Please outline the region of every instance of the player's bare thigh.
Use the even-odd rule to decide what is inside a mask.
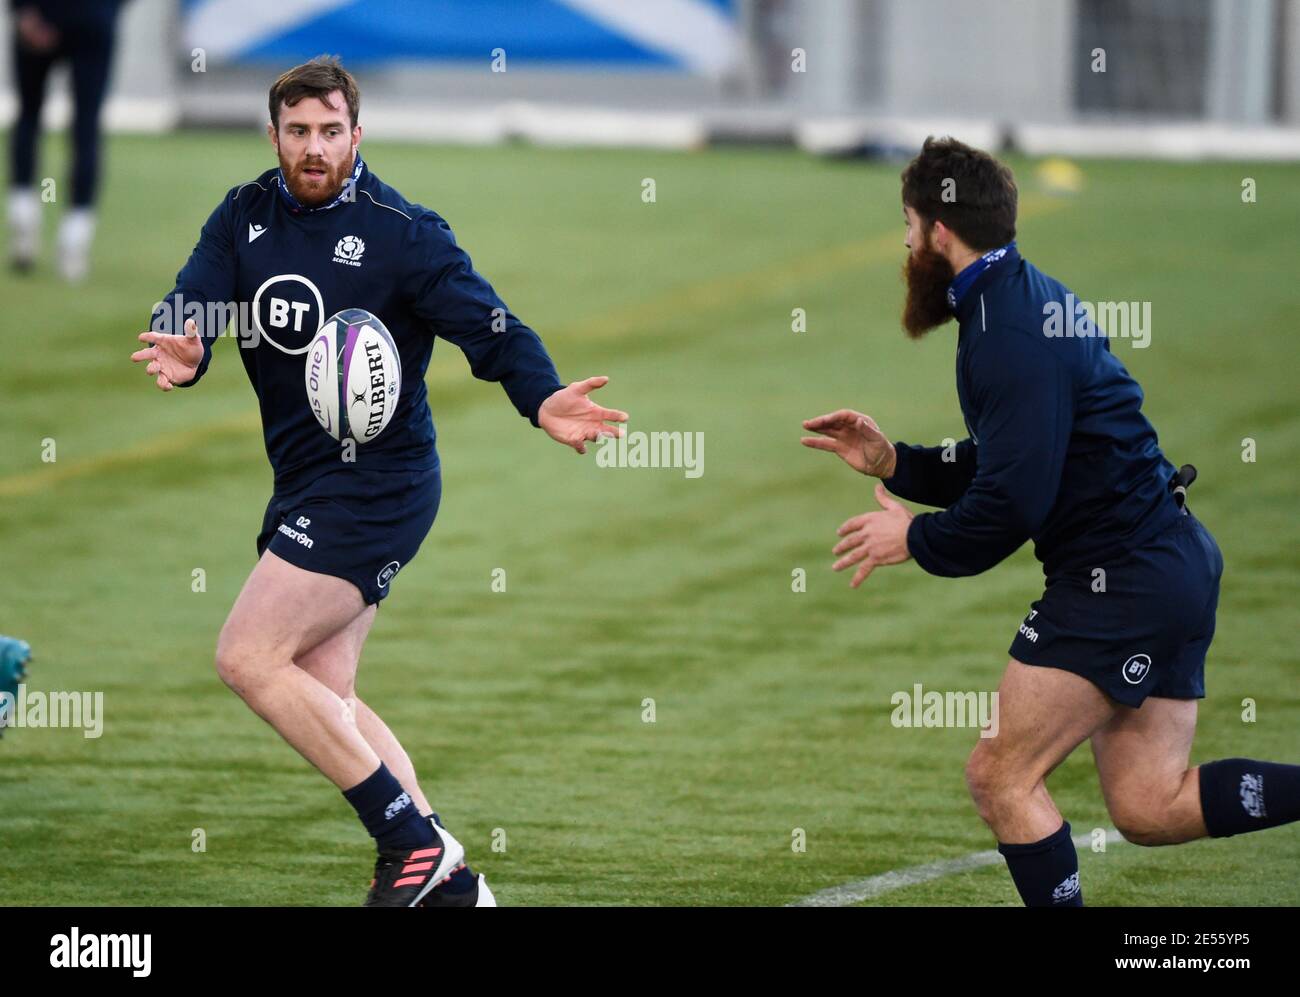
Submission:
[[[1028,793],[1041,782],[1080,744],[1111,719],[1117,705],[1086,678],[1062,669],[1029,665],[1010,658],[998,690],[998,733],[993,737],[980,739],[968,762],[967,775],[973,792]]]
[[[265,550],[237,598],[219,636],[216,657],[219,674],[238,692],[267,670],[292,665],[294,658],[326,641],[348,627],[366,608],[362,595],[355,585],[339,577],[308,571],[288,562]]]
[[[311,675],[342,698],[346,700],[355,697],[355,681],[362,649],[376,617],[377,604],[365,607],[352,622],[336,634],[307,651],[295,657],[295,664]]]
[[[980,738],[975,754],[1030,785],[1048,776],[1070,753],[1114,715],[1115,703],[1092,682],[1062,668],[1045,668],[1010,658],[997,689],[997,737]]]
[[[1118,706],[1114,718],[1092,735],[1092,748],[1108,813],[1125,838],[1136,843],[1153,845],[1175,843],[1205,835],[1197,770],[1188,768],[1198,711],[1198,700],[1148,697],[1140,708]]]

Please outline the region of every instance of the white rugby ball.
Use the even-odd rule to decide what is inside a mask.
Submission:
[[[369,311],[353,308],[338,312],[323,323],[307,352],[304,375],[306,391],[312,412],[323,429],[337,440],[350,438],[362,445],[377,438],[389,423],[396,409],[401,390],[401,361],[395,342],[383,323]]]

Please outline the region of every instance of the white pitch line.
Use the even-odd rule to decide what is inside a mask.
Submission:
[[[795,907],[839,907],[852,905],[892,891],[1003,862],[1003,856],[994,849],[975,853],[953,859],[937,861],[903,869],[895,870],[820,891],[789,904]],[[1084,847],[1091,848],[1092,831],[1075,834],[1073,840],[1077,848]],[[1121,843],[1125,841],[1115,828],[1107,828],[1106,833],[1106,845]]]

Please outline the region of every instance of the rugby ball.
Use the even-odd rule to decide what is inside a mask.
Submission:
[[[369,443],[378,437],[389,423],[396,409],[401,389],[401,362],[393,337],[378,318],[366,310],[353,308],[337,312],[322,324],[307,352],[304,375],[306,391],[312,412],[322,428],[336,440],[353,439],[359,444]]]

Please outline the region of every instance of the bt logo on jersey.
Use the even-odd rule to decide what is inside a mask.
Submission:
[[[289,311],[293,312],[292,325],[294,332],[301,332],[303,327],[302,318],[304,313],[308,312],[311,306],[309,303],[293,301],[272,297],[269,300],[269,321],[270,325],[279,329],[284,329],[290,325]]]
[[[319,290],[311,280],[298,274],[274,275],[263,282],[253,297],[251,316],[259,335],[277,349],[289,355],[303,354],[307,351],[324,316],[323,299]]]

